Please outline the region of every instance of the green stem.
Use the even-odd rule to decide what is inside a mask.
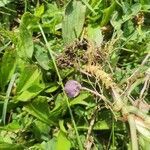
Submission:
[[[99,97],[105,102],[109,104],[111,106],[112,106],[111,102],[107,100],[107,98],[103,95],[100,94],[96,91],[94,91],[88,88],[84,87],[82,87],[82,91],[83,90],[87,91]]]
[[[24,10],[25,13],[27,10],[27,0],[24,0],[25,5]]]
[[[115,128],[114,118],[112,118],[112,146],[115,150],[115,134],[114,131],[115,133],[115,129],[114,126]]]
[[[68,98],[65,92],[64,87],[62,80],[62,79],[58,70],[58,68],[56,64],[55,59],[53,55],[53,53],[50,48],[49,44],[47,40],[43,30],[40,24],[39,23],[39,28],[41,32],[43,37],[46,44],[46,46],[48,50],[52,60],[54,66],[58,77],[59,78],[59,82],[63,90],[63,91],[67,105],[67,107],[68,107],[72,122],[76,133],[78,145],[79,145],[79,149],[82,150],[83,150],[82,142],[81,142],[77,128],[76,124],[74,120],[73,114],[71,109],[70,106],[68,99]]]
[[[7,107],[9,99],[9,98],[11,91],[12,88],[16,78],[17,74],[14,74],[12,77],[7,90],[6,94],[6,98],[4,102],[2,115],[2,119],[5,126],[6,119]]]
[[[132,149],[133,150],[138,150],[138,141],[137,136],[136,127],[134,119],[134,115],[128,115],[128,120],[130,128],[131,139]]]

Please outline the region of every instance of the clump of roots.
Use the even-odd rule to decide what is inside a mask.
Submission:
[[[87,64],[90,62],[92,62],[94,64],[99,63],[103,61],[102,59],[102,55],[99,50],[99,49],[94,47],[88,40],[84,39],[81,41],[76,41],[72,44],[66,47],[62,54],[58,56],[56,60],[59,68],[65,69],[66,68],[75,67]]]
[[[72,44],[66,47],[65,48],[65,49],[62,54],[58,56],[56,60],[57,60],[58,67],[63,69],[73,67],[75,67],[75,63],[76,65],[78,61],[85,62],[86,64],[87,60],[84,56],[83,58],[85,51],[86,51],[88,46],[88,42],[85,40],[81,41],[83,42],[79,41],[76,41]]]

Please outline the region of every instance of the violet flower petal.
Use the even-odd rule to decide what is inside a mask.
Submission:
[[[70,80],[66,82],[64,89],[66,93],[68,96],[68,97],[72,98],[77,96],[78,95],[79,95],[81,88],[81,84],[74,80]]]

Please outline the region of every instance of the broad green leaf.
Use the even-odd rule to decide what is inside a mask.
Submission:
[[[44,12],[44,5],[42,5],[37,7],[36,7],[34,15],[37,17],[41,17]]]
[[[55,91],[59,88],[59,85],[57,83],[53,83],[51,84],[50,84],[49,88],[48,88],[44,91],[47,93],[51,93]]]
[[[85,99],[89,97],[91,95],[87,93],[81,93],[78,97],[74,98],[70,103],[71,106],[78,104],[87,105],[88,107],[88,103],[84,101],[86,100]]]
[[[58,6],[54,3],[55,4],[50,4],[50,2],[47,6],[45,11],[43,15],[42,16],[41,21],[42,19],[42,27],[44,31],[45,32],[56,33],[56,30],[61,29],[62,17],[62,10],[58,8]]]
[[[8,50],[8,52],[7,50],[2,58],[2,62],[0,64],[0,87],[4,88],[8,83],[15,71],[16,65],[16,52],[13,50]]]
[[[40,85],[33,85],[30,87],[26,90],[25,90],[19,94],[15,97],[15,101],[21,101],[25,102],[30,100],[37,96],[44,88],[44,86]]]
[[[39,80],[38,80],[40,76],[40,72],[36,66],[35,66],[30,65],[26,66],[20,76],[19,81],[17,85],[17,92],[22,92],[26,90],[34,84],[32,83],[38,83]]]
[[[124,28],[123,26],[124,30],[124,36],[127,37],[131,35],[135,30],[134,27],[134,22],[133,24],[132,20],[128,20],[128,21],[124,23]]]
[[[67,139],[66,134],[61,131],[60,131],[58,135],[57,140],[56,150],[70,150],[71,146],[71,142]]]
[[[45,19],[47,18],[48,20],[47,16],[48,18],[48,15],[50,20],[50,17],[55,17],[55,15],[60,15],[61,12],[57,5],[55,3],[53,4],[49,4],[51,3],[47,4],[47,8],[44,14],[43,13],[42,21],[46,22],[44,21],[47,21]],[[43,17],[44,17],[44,18],[43,19]],[[45,17],[46,17],[46,18],[45,18]]]
[[[50,69],[50,65],[49,67],[50,61],[50,57],[49,59],[48,54],[45,49],[38,45],[35,45],[35,55],[34,55],[38,63],[43,69],[48,70]]]
[[[33,132],[35,136],[36,140],[41,141],[41,140],[44,141],[42,140],[48,141],[50,138],[50,133],[49,135],[50,130],[50,126],[43,122],[38,120],[35,120],[32,126],[33,126]]]
[[[18,49],[20,57],[25,57],[32,58],[34,48],[33,45],[32,34],[27,28],[25,25],[21,25],[20,30],[19,46],[19,49]]]
[[[54,120],[57,118],[53,118],[51,117],[50,119],[50,113],[49,106],[46,99],[47,98],[39,97],[35,99],[24,107],[25,111],[26,111],[30,114],[34,116],[38,119],[48,124],[48,125],[55,124],[53,121]]]
[[[56,150],[56,147],[57,141],[55,137],[53,138],[47,142],[45,142],[45,141],[41,143],[40,148],[43,150]]]
[[[101,32],[101,29],[98,27],[96,27],[88,26],[88,36],[91,41],[95,44],[96,44],[97,47],[101,47],[103,40],[103,36]]]
[[[67,108],[66,100],[65,99],[64,94],[60,93],[60,95],[59,93],[55,100],[55,106],[50,112],[50,117],[54,117],[57,118],[57,121],[59,117],[60,117],[66,112]]]
[[[94,129],[101,130],[107,130],[111,128],[111,123],[109,123],[105,120],[100,120],[102,121],[99,121],[94,125]]]
[[[79,37],[83,29],[84,21],[85,21],[85,17],[86,7],[81,1],[71,0],[68,4],[65,11],[65,14],[62,26],[62,32],[65,45],[67,45],[71,43],[77,38]]]
[[[18,46],[18,52],[19,56],[25,59],[26,58],[30,58],[31,60],[33,53],[34,49],[32,35],[32,31],[29,29],[33,26],[37,24],[35,23],[39,20],[38,19],[34,17],[34,16],[29,13],[26,13],[22,16],[21,21],[19,28],[19,36],[18,43],[19,41]]]
[[[27,12],[25,13],[24,13],[21,19],[21,22],[19,28],[23,27],[22,26],[27,28],[28,30],[29,28],[29,32],[35,24],[36,26],[39,20],[39,18],[28,12]]]

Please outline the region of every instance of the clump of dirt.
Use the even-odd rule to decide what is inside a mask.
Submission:
[[[88,63],[92,64],[96,63],[100,61],[102,61],[101,58],[99,49],[92,46],[88,40],[84,39],[81,41],[76,41],[72,44],[66,47],[65,48],[65,49],[62,54],[59,55],[56,60],[57,60],[57,63],[58,67],[62,69],[67,68],[74,67],[78,66],[78,64],[83,65],[84,65]]]
[[[78,61],[86,62],[87,60],[84,58],[83,57],[88,48],[88,42],[85,40],[81,41],[76,41],[72,44],[66,47],[65,48],[65,49],[62,54],[59,55],[56,60],[57,60],[57,63],[59,68],[74,67],[76,63],[77,65]]]

